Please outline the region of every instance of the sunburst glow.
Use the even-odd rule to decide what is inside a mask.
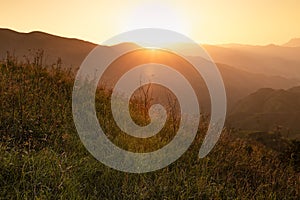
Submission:
[[[187,19],[186,21],[182,13],[183,12],[178,12],[175,8],[162,4],[157,4],[157,1],[156,4],[152,3],[144,3],[137,6],[132,9],[131,13],[127,19],[126,24],[124,28],[130,30],[140,28],[159,28],[168,29],[179,32],[185,34],[189,34],[188,21]]]

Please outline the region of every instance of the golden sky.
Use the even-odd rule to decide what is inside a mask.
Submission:
[[[99,43],[119,33],[137,28],[150,27],[165,28],[180,32],[200,43],[218,44],[231,43],[256,44],[264,45],[269,43],[282,44],[286,42],[291,38],[300,37],[300,0],[178,0],[73,0],[0,0],[1,4],[0,17],[0,28],[8,28],[23,32],[28,32],[36,30],[42,31],[57,35],[68,37],[73,37],[97,43]]]

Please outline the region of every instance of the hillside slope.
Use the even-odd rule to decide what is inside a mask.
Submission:
[[[300,139],[300,126],[299,122],[300,114],[300,87],[294,87],[287,90],[282,89],[278,90],[267,88],[260,89],[239,101],[234,107],[229,115],[227,120],[228,124],[236,128],[240,128],[246,130],[273,131],[279,128],[281,132],[292,138],[296,138]]]
[[[38,67],[31,65],[22,65],[9,61],[0,65],[0,199],[144,199],[206,199],[266,199],[270,198],[279,199],[299,199],[299,149],[300,145],[291,145],[287,152],[280,152],[274,151],[257,142],[233,137],[233,133],[224,129],[220,139],[209,155],[199,160],[198,155],[200,146],[206,133],[207,124],[204,118],[201,124],[197,136],[188,151],[176,161],[163,169],[143,174],[135,174],[120,172],[110,168],[95,159],[87,150],[82,143],[75,128],[72,116],[72,92],[74,76],[59,68]],[[102,104],[110,109],[107,94],[100,90],[95,99],[96,104],[97,116],[102,127],[111,130],[105,132],[110,140],[117,145],[124,140],[122,135],[116,133],[113,120],[101,109]],[[164,142],[170,138],[172,139],[170,129],[166,129],[157,142]],[[142,142],[135,143],[130,140],[122,145],[133,148]],[[154,143],[144,143],[146,147],[158,144]]]
[[[43,64],[50,65],[57,62],[58,57],[62,59],[62,66],[76,70],[91,50],[98,45],[80,40],[60,37],[41,32],[21,33],[6,29],[0,29],[0,57],[5,58],[7,51],[14,54],[18,59],[20,61],[24,60],[24,56],[29,57],[29,59],[33,59],[38,50],[44,50]],[[299,81],[279,76],[275,76],[267,75],[263,73],[259,74],[252,71],[250,72],[245,70],[241,67],[233,65],[232,66],[220,63],[217,64],[217,65],[223,77],[228,99],[228,106],[231,108],[237,101],[262,87],[269,87],[277,89],[286,89],[299,84]],[[113,54],[136,48],[137,46],[131,43],[124,43],[113,46],[98,46],[100,48],[104,55]],[[209,112],[209,95],[202,91],[206,88],[203,82],[201,82],[198,93],[204,96],[204,108],[205,112]],[[137,58],[130,58],[121,66],[117,66],[116,70],[111,72],[112,76],[107,75],[107,79],[113,78],[114,74],[125,68],[129,69],[131,60]],[[226,52],[217,52],[217,55],[228,57]],[[199,60],[198,65],[205,64],[201,58],[194,58]],[[244,57],[237,54],[234,58],[243,60]],[[187,71],[188,76],[194,76],[195,73]],[[215,56],[214,51],[208,52]],[[257,67],[256,65],[251,65],[253,69]],[[219,47],[212,47],[212,49],[216,48],[219,49]],[[226,60],[220,60],[226,63]],[[175,62],[174,65],[178,65]]]
[[[58,57],[62,59],[64,65],[70,67],[78,67],[86,56],[96,45],[92,43],[76,39],[72,39],[56,36],[41,32],[20,33],[7,29],[0,29],[0,57],[5,58],[7,50],[8,51],[18,57],[19,60],[22,60],[24,56],[30,56],[31,53],[33,57],[38,50],[44,50],[44,58],[45,64],[50,65],[57,62]]]

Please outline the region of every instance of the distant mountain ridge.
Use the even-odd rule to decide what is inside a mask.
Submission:
[[[268,75],[279,76],[283,76],[287,78],[291,78],[300,79],[300,47],[291,47],[274,45],[260,46],[244,45],[222,46],[204,45],[204,47],[209,53],[215,62],[223,63],[229,65],[234,66],[252,73],[260,73]]]
[[[283,46],[288,47],[300,47],[300,38],[294,38],[292,39],[288,42],[284,44],[283,45]]]
[[[260,89],[244,98],[237,103],[232,110],[228,116],[227,121],[228,124],[233,127],[248,130],[271,131],[279,127],[281,127],[283,133],[287,134],[291,134],[290,137],[296,137],[300,140],[300,125],[299,121],[300,117],[300,86],[296,86],[286,90],[280,89],[277,90],[269,88],[264,88]]]
[[[21,33],[7,29],[0,29],[0,59],[5,57],[7,51],[14,53],[21,61],[24,55],[33,54],[41,48],[44,52],[44,63],[48,65],[55,63],[59,57],[62,59],[63,66],[70,67],[75,70],[79,67],[89,52],[95,48],[97,44],[92,43],[72,38],[66,38],[41,32]],[[240,99],[262,87],[269,87],[277,89],[281,88],[286,89],[299,84],[300,81],[265,73],[258,73],[254,70],[250,70],[248,71],[238,65],[234,65],[236,61],[231,62],[232,58],[238,59],[239,55],[243,60],[247,54],[247,52],[240,54],[235,54],[236,50],[228,50],[228,48],[210,46],[207,48],[208,53],[219,58],[225,57],[230,59],[219,59],[225,62],[218,62],[217,65],[223,77],[227,94],[228,94],[228,106],[231,107]],[[136,45],[131,43],[123,43],[113,46],[97,46],[109,53],[114,53],[128,49],[132,49],[136,47]],[[228,53],[233,55],[228,57]],[[218,59],[214,59],[214,61],[219,61]],[[250,65],[254,68],[257,67]],[[214,50],[215,47],[217,51]]]
[[[69,38],[53,35],[39,31],[35,31],[27,33],[22,33],[18,32],[8,29],[0,29],[0,59],[5,57],[7,52],[16,56],[19,60],[23,60],[23,57],[32,54],[34,55],[38,50],[44,50],[44,64],[49,65],[56,63],[57,59],[61,57],[64,66],[70,68],[77,69],[81,64],[85,58],[95,47],[99,45],[93,43],[78,39],[74,38]],[[109,47],[105,46],[99,46],[108,50],[109,51],[119,51],[123,49],[130,49],[137,46],[132,43],[124,43]]]
[[[63,64],[67,66],[79,66],[85,57],[96,45],[92,43],[76,39],[72,39],[56,36],[49,34],[41,32],[20,33],[18,32],[6,29],[0,29],[0,57],[5,57],[7,51],[8,51],[18,57],[19,60],[22,60],[24,55],[34,54],[39,50],[43,50],[45,53],[45,62],[50,65],[56,62],[59,57],[63,59]]]
[[[204,44],[202,46],[209,54],[214,61],[214,62],[221,63],[241,69],[250,72],[255,73],[259,73],[271,76],[282,76],[288,78],[300,79],[300,46],[297,46],[299,39],[295,39],[288,45],[277,45],[271,44],[263,46],[255,45],[233,44],[214,45]],[[192,49],[187,45],[183,43],[181,44],[173,45],[178,48],[182,48],[187,55],[195,55],[195,49]],[[291,45],[292,42],[295,45]]]

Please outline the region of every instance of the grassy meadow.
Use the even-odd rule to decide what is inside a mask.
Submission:
[[[133,174],[121,172],[108,168],[90,155],[81,142],[75,128],[72,117],[72,91],[74,79],[73,71],[63,69],[60,60],[52,66],[44,66],[38,56],[27,62],[19,62],[13,57],[9,57],[0,63],[0,199],[296,199],[300,198],[299,142],[287,141],[284,149],[277,151],[247,137],[238,137],[238,130],[225,129],[218,143],[207,157],[199,159],[198,154],[207,126],[204,117],[195,140],[189,149],[180,159],[163,169],[153,172],[142,174]],[[109,91],[99,88],[96,98],[96,106],[100,124],[104,124],[106,130],[112,130],[106,134],[114,143],[128,149],[134,149],[139,141],[128,141],[124,145],[124,135],[117,130],[109,112]],[[155,141],[144,142],[141,148],[145,150],[150,149],[157,143],[164,144],[172,137],[174,127],[170,121],[161,134]],[[137,116],[144,112],[133,106],[132,111],[137,120],[142,120]]]

